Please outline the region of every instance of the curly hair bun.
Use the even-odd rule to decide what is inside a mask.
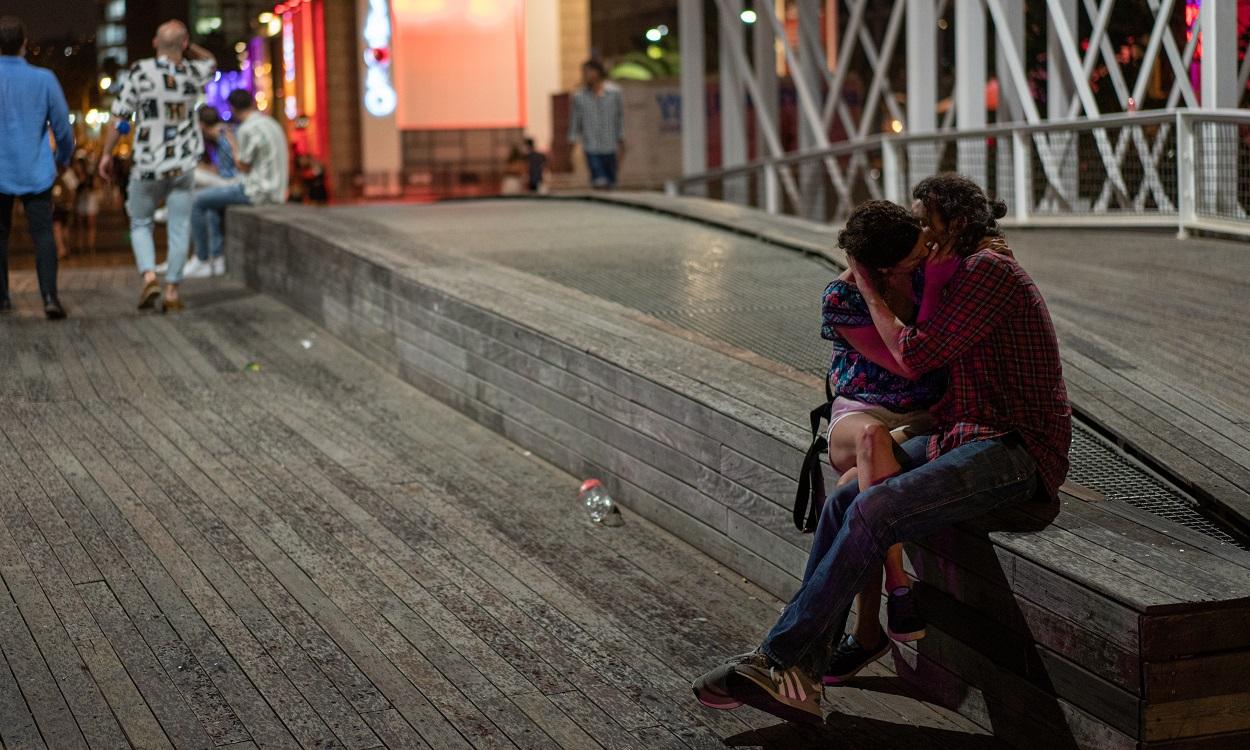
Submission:
[[[1002,199],[991,201],[990,205],[991,213],[995,219],[1002,219],[1008,212],[1008,208],[1006,204]]]

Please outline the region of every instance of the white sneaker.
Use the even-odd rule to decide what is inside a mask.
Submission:
[[[168,267],[167,261],[162,263],[158,264],[154,267],[154,271],[159,274],[166,274]]]
[[[209,278],[212,274],[212,269],[210,263],[206,261],[202,261],[193,256],[188,261],[184,267],[183,274],[183,278]]]
[[[226,273],[226,269],[224,256],[221,256],[211,259],[211,274],[214,276],[222,276]]]
[[[163,206],[156,209],[153,214],[153,222],[162,224],[167,223],[168,215],[168,209]]]

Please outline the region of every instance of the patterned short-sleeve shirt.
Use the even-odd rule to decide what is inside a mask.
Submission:
[[[836,279],[825,288],[822,303],[822,337],[832,342],[833,348],[828,376],[830,389],[834,395],[869,404],[879,405],[900,413],[927,409],[939,401],[945,391],[946,379],[944,371],[936,370],[916,380],[908,380],[874,363],[851,346],[837,329],[842,328],[870,327],[874,325],[867,304],[857,286],[852,282]],[[918,270],[913,279],[913,287],[918,300],[923,287],[923,272]]]
[[[207,83],[212,79],[217,66],[214,60],[184,60],[175,64],[161,57],[140,60],[132,66],[112,109],[115,116],[127,119],[134,115],[133,134],[134,159],[132,176],[141,180],[151,180],[177,176],[194,169],[204,149],[202,136],[195,117],[195,107]]]

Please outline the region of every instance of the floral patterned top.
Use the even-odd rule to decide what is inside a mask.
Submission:
[[[836,327],[858,327],[874,325],[865,300],[853,281],[835,279],[826,288],[823,296],[821,337],[833,342],[832,355],[828,376],[829,386],[834,395],[869,404],[879,405],[899,413],[928,409],[940,400],[945,390],[946,374],[944,370],[933,371],[917,380],[908,380],[876,364],[855,350],[837,331]],[[913,288],[919,300],[923,288],[923,270],[918,270],[913,276]]]

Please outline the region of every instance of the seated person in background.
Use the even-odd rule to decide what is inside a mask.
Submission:
[[[206,149],[195,168],[195,187],[197,191],[229,185],[237,181],[237,170],[235,165],[232,133],[214,106],[205,104],[197,112],[197,118]],[[208,243],[193,242],[194,252],[184,267],[183,274],[185,278],[205,278],[213,275]],[[163,272],[163,264],[156,269]]]
[[[232,113],[232,121],[239,123],[236,135],[224,130],[225,139],[229,141],[241,179],[227,185],[203,190],[196,193],[192,209],[191,224],[197,255],[207,252],[212,275],[219,276],[225,273],[225,259],[223,253],[223,218],[225,209],[230,206],[256,206],[281,204],[286,201],[289,181],[289,154],[285,131],[273,118],[257,109],[253,95],[248,90],[238,89],[229,93],[228,100]]]
[[[841,475],[838,486],[855,481],[862,490],[900,472],[901,466],[894,447],[933,428],[928,409],[939,401],[945,389],[945,372],[939,369],[913,380],[902,374],[880,338],[852,270],[848,270],[828,285],[823,296],[821,336],[833,342],[833,352],[828,376],[832,402],[828,440],[830,462]],[[869,280],[899,319],[910,323],[930,316],[957,262],[949,260],[934,268],[925,267],[920,221],[901,206],[888,201],[869,201],[854,210],[837,240],[840,248],[869,272]],[[887,594],[887,637],[879,624],[881,570],[875,571],[857,598],[855,632],[846,634],[838,645],[825,680],[829,685],[843,682],[889,651],[890,638],[905,643],[925,637],[925,624],[918,611],[902,561],[902,545],[890,546],[884,564]]]
[[[232,132],[227,124],[221,118],[218,110],[210,105],[204,105],[197,112],[199,125],[205,144],[205,153],[196,169],[196,187],[215,187],[229,184],[237,179],[237,169],[235,163]]]

